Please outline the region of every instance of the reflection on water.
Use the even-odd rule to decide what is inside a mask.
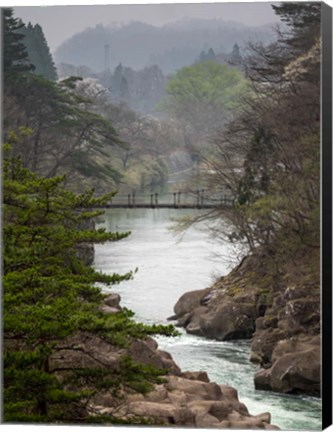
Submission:
[[[120,294],[122,298],[122,305],[134,310],[137,320],[148,323],[167,323],[166,318],[173,314],[173,306],[181,295],[185,292],[210,286],[214,275],[226,274],[233,266],[234,252],[228,244],[223,244],[213,241],[204,231],[192,227],[180,242],[168,228],[171,224],[169,218],[198,213],[198,210],[134,209],[114,209],[106,212],[102,226],[111,231],[132,231],[131,236],[119,242],[95,246],[95,267],[107,273],[125,273],[138,267],[138,271],[133,280],[119,284],[111,289]],[[211,380],[237,388],[240,400],[247,406],[251,414],[257,414],[268,411],[272,414],[272,423],[284,429],[321,430],[321,403],[319,399],[303,396],[284,395],[254,390],[253,378],[258,367],[249,362],[250,348],[248,341],[219,342],[189,335],[182,331],[182,335],[176,338],[158,337],[160,348],[169,351],[182,370],[206,370]]]

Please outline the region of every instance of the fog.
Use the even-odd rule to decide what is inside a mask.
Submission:
[[[20,6],[15,8],[15,15],[21,18],[26,23],[41,24],[52,53],[67,39],[88,27],[94,27],[98,24],[108,25],[114,23],[125,24],[135,20],[156,26],[162,26],[168,23],[186,19],[213,19],[236,22],[250,26],[259,26],[278,22],[270,3],[262,2],[241,3],[235,2],[233,3],[165,4],[98,5],[82,6]]]

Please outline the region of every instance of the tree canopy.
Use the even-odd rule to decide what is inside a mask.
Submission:
[[[185,124],[191,125],[197,133],[210,133],[223,124],[230,114],[230,110],[236,108],[239,104],[239,97],[245,89],[246,84],[241,72],[236,69],[223,64],[219,64],[212,61],[206,61],[178,70],[166,85],[166,91],[167,97],[162,103],[162,108],[168,112],[170,116],[177,119]]]

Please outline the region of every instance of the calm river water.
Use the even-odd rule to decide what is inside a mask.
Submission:
[[[233,266],[232,257],[234,255],[230,245],[217,242],[210,238],[207,233],[198,227],[190,229],[181,239],[168,229],[172,224],[169,219],[193,214],[197,210],[135,209],[113,209],[107,211],[98,224],[111,231],[132,231],[129,237],[119,242],[95,246],[95,258],[94,267],[107,273],[124,273],[139,268],[133,279],[115,286],[111,289],[122,296],[122,305],[134,311],[138,321],[149,323],[167,323],[166,318],[173,314],[173,306],[184,292],[210,286],[216,276],[226,274]],[[246,404],[251,414],[257,414],[268,411],[272,414],[272,423],[285,430],[321,430],[321,401],[316,398],[275,394],[254,390],[253,377],[257,367],[249,362],[250,347],[248,341],[218,342],[183,333],[176,338],[157,337],[160,348],[169,351],[177,363],[184,370],[206,370],[212,381],[229,385],[237,388],[240,401]]]

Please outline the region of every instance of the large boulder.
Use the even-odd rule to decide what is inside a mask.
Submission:
[[[174,307],[174,311],[177,318],[185,315],[191,312],[196,308],[200,306],[203,299],[209,294],[211,290],[210,288],[205,288],[207,289],[198,290],[187,292],[181,296],[177,302]]]
[[[129,349],[129,353],[135,361],[157,367],[157,368],[166,370],[174,374],[180,374],[180,369],[177,365],[172,358],[170,354],[162,350],[157,349],[157,343],[156,345],[152,342],[152,338],[148,338],[141,340],[134,340]]]
[[[315,343],[293,343],[290,341],[282,341],[273,354],[273,364],[271,368],[258,372],[254,378],[256,389],[270,390],[287,393],[305,393],[320,396],[321,371],[320,350],[320,345]],[[296,351],[291,350],[294,345]]]
[[[251,337],[255,329],[255,321],[261,312],[262,299],[259,292],[254,289],[245,292],[237,286],[230,284],[223,289],[217,290],[215,286],[210,289],[199,290],[188,292],[181,296],[174,308],[175,315],[178,321],[177,325],[184,327],[188,333],[202,336],[213,339],[220,340],[247,339]]]
[[[207,306],[203,312],[202,307],[198,308],[193,312],[190,323],[186,327],[186,331],[191,334],[195,334],[222,341],[236,339],[247,339],[251,337],[254,331],[255,325],[255,309],[253,304],[242,303],[227,301],[224,303],[219,305],[215,308],[207,308]]]

